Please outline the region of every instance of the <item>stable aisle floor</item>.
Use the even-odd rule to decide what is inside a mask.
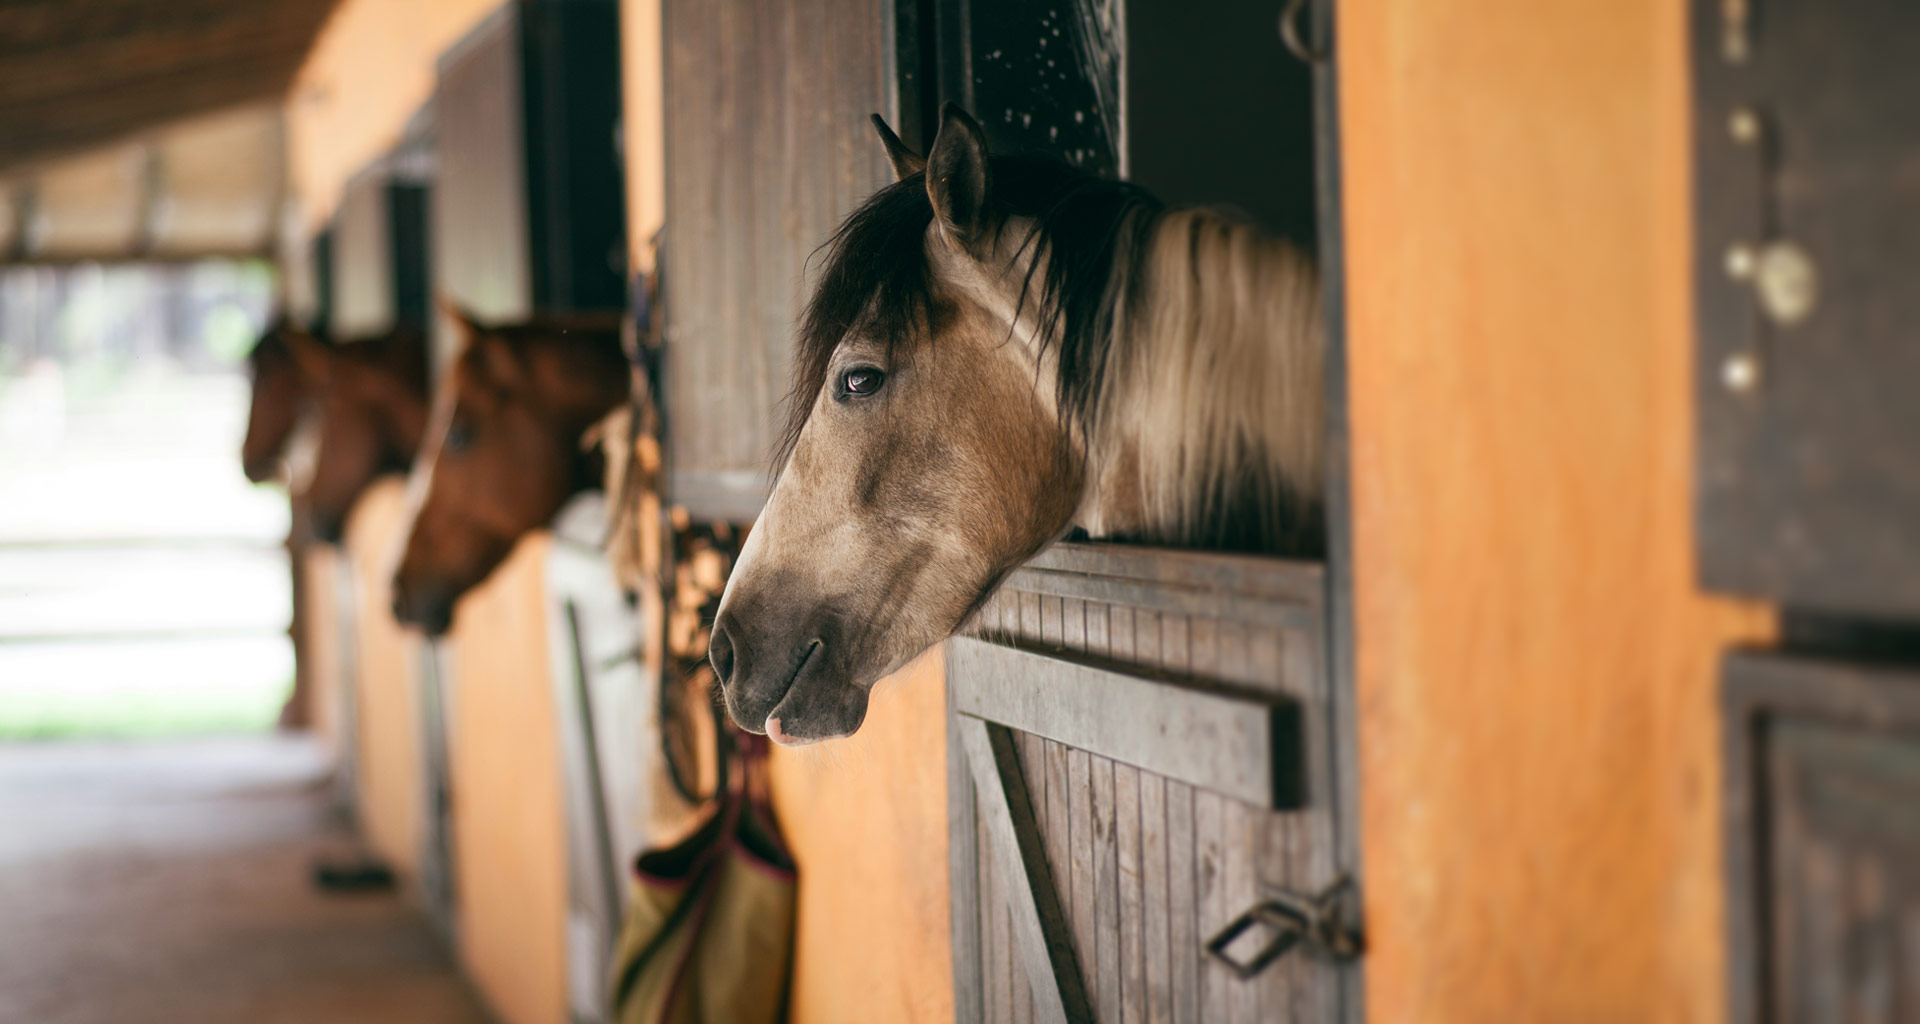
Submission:
[[[322,760],[310,742],[294,737],[258,736],[192,740],[0,744],[0,1024],[483,1024],[485,1016],[421,914],[394,893],[325,896],[308,885],[309,866],[318,855],[350,851],[351,839],[332,813]]]

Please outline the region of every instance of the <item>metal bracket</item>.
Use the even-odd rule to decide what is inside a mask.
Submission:
[[[1206,942],[1207,953],[1231,969],[1242,980],[1253,978],[1294,948],[1303,947],[1311,955],[1338,963],[1357,959],[1363,951],[1358,892],[1350,877],[1342,877],[1322,892],[1310,898],[1287,892],[1275,892],[1241,914]],[[1241,959],[1228,951],[1230,946],[1257,925],[1264,925],[1272,934],[1254,955]]]

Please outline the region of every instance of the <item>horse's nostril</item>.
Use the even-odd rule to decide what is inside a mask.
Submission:
[[[315,514],[311,520],[313,535],[319,542],[330,545],[337,545],[342,542],[344,531],[343,519],[331,515]]]
[[[709,658],[719,682],[723,687],[730,683],[735,661],[733,644],[723,619],[717,619],[713,627],[709,650]]]

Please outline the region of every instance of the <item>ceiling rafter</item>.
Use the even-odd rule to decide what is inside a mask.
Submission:
[[[83,151],[174,121],[283,94],[337,0],[11,0],[0,4],[0,172]]]

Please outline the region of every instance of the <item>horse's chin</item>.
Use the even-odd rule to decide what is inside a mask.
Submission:
[[[805,681],[806,685],[796,683],[768,715],[763,725],[754,731],[762,731],[776,744],[792,747],[848,737],[858,731],[865,719],[869,703],[869,689],[847,683],[815,679]]]

